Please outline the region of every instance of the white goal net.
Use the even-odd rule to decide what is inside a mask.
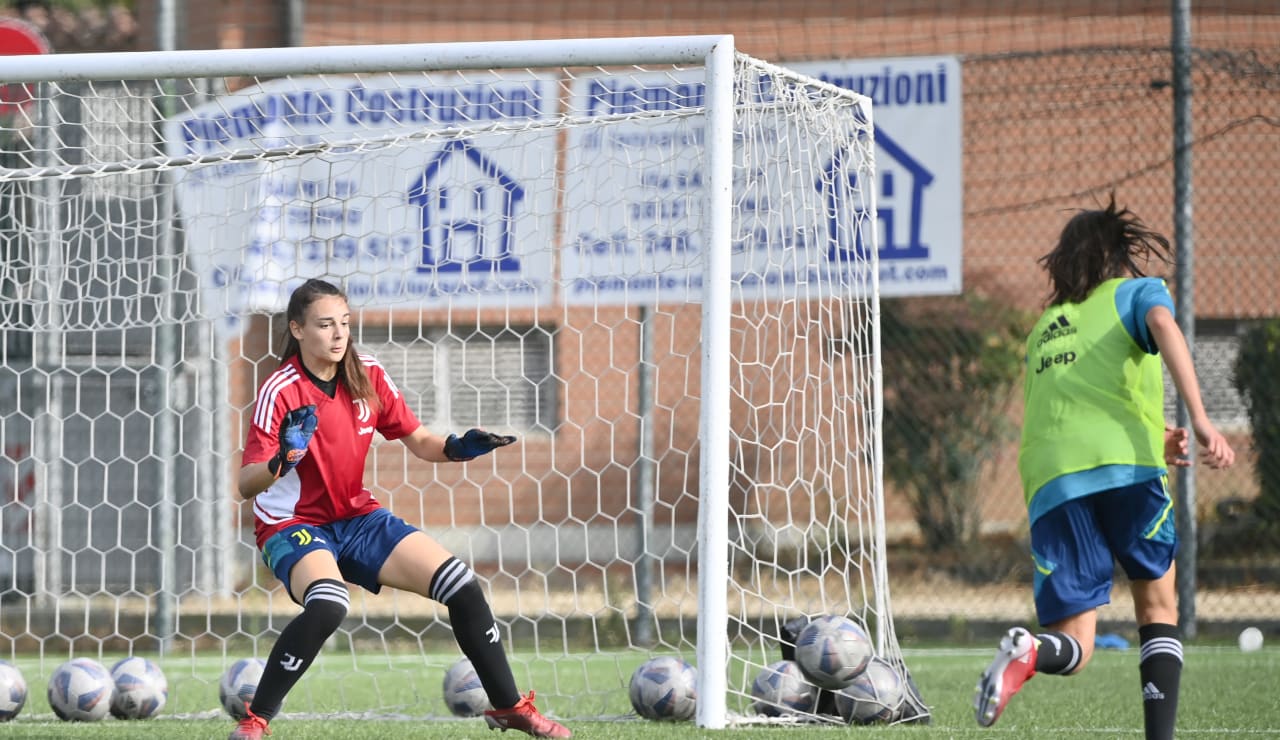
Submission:
[[[375,442],[365,483],[386,507],[436,538],[477,571],[502,627],[520,688],[535,688],[543,711],[566,718],[629,716],[628,678],[647,657],[673,654],[698,666],[702,725],[752,720],[751,680],[790,647],[787,621],[838,613],[864,624],[878,655],[901,667],[887,584],[879,451],[880,414],[872,115],[867,99],[732,52],[731,36],[58,57],[0,66],[0,80],[29,80],[5,110],[0,139],[0,427],[3,431],[0,656],[27,666],[34,686],[68,656],[152,655],[184,698],[174,713],[217,712],[217,678],[236,659],[263,656],[296,610],[255,551],[250,508],[235,495],[235,477],[256,388],[277,365],[284,301],[301,280],[320,276],[342,285],[351,300],[355,344],[383,364],[424,424],[443,434],[478,426],[519,437],[519,443],[464,465],[428,465],[408,456],[400,443]],[[284,706],[285,715],[447,716],[440,682],[458,655],[442,606],[407,593],[354,591],[350,616]]]

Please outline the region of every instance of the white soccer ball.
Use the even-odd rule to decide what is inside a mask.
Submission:
[[[453,664],[445,674],[443,684],[444,701],[453,715],[461,717],[476,717],[493,708],[488,696],[470,660],[464,656]]]
[[[249,708],[253,700],[265,666],[265,661],[257,658],[238,659],[223,674],[219,683],[219,701],[224,710],[233,718],[237,720],[245,719]]]
[[[24,677],[18,668],[12,664],[4,661],[0,661],[0,722],[4,722],[14,719],[20,712],[25,704],[28,694],[28,689]]]
[[[751,695],[755,700],[751,707],[757,713],[774,717],[797,713],[808,713],[814,710],[818,688],[807,680],[796,662],[788,660],[783,660],[771,664],[763,669],[754,679],[751,686]]]
[[[630,679],[629,692],[632,707],[643,717],[653,720],[690,720],[696,711],[696,671],[690,664],[679,658],[668,656],[661,656],[650,659],[637,668]]]
[[[115,688],[110,710],[113,716],[120,719],[147,719],[157,714],[164,706],[167,700],[168,688],[166,677],[158,665],[143,657],[135,656],[122,659],[113,665],[111,672]]]
[[[835,702],[837,710],[845,721],[852,724],[867,724],[891,721],[896,718],[905,698],[906,687],[900,673],[889,663],[878,657],[873,657],[863,672],[854,679],[852,683],[835,694]]]
[[[806,677],[820,688],[836,690],[846,687],[864,670],[873,653],[871,642],[864,629],[850,618],[834,615],[827,615],[815,619],[803,628],[797,637],[795,658]]]
[[[97,721],[103,719],[109,712],[114,691],[114,682],[108,670],[98,662],[87,658],[76,658],[60,665],[51,676],[48,685],[48,702],[59,719],[66,721]]]
[[[1263,648],[1264,642],[1264,636],[1261,630],[1253,626],[1243,629],[1238,638],[1239,648],[1244,652],[1255,652]]]

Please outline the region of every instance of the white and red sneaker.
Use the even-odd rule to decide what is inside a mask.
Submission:
[[[533,704],[535,694],[531,690],[528,696],[521,698],[519,702],[511,708],[489,710],[485,712],[485,720],[490,728],[505,731],[511,729],[522,731],[534,737],[549,738],[569,738],[573,735],[566,727],[542,715]]]
[[[986,728],[995,723],[1014,694],[1018,692],[1026,681],[1035,675],[1035,666],[1038,649],[1038,641],[1028,630],[1019,627],[1011,629],[1002,639],[997,654],[978,682],[974,704],[977,723]]]

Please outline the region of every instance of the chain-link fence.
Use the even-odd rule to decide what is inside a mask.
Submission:
[[[967,618],[1031,616],[1025,514],[1016,472],[1016,436],[1020,407],[1020,363],[1009,361],[1047,294],[1047,282],[1034,261],[1051,246],[1072,209],[1102,204],[1111,193],[1170,238],[1174,229],[1174,113],[1171,3],[1136,2],[1009,3],[779,2],[750,3],[698,2],[649,4],[633,10],[624,3],[492,3],[468,8],[386,1],[353,8],[325,2],[308,2],[299,27],[252,26],[256,33],[301,38],[308,44],[730,32],[744,51],[782,62],[955,55],[963,76],[963,223],[963,296],[887,300],[886,339],[910,339],[886,348],[887,386],[886,440],[964,458],[969,464],[949,467],[907,454],[900,462],[911,474],[889,482],[890,523],[896,611],[950,625]],[[1196,3],[1191,21],[1195,354],[1210,416],[1230,437],[1242,460],[1228,472],[1201,470],[1195,477],[1198,615],[1203,625],[1266,617],[1280,610],[1276,571],[1280,564],[1280,534],[1265,513],[1277,496],[1274,447],[1276,403],[1263,379],[1275,376],[1277,345],[1253,334],[1280,313],[1280,222],[1274,204],[1280,185],[1280,13],[1273,3],[1259,2]],[[894,405],[894,381],[916,383],[932,360],[951,368],[964,359],[981,362],[982,372],[914,388],[911,402]],[[1121,588],[1102,619],[1128,620],[1132,613]],[[228,27],[248,18],[232,7],[223,18]]]
[[[889,524],[895,611],[922,624],[1031,617],[1025,514],[1016,471],[1016,436],[1020,415],[1021,339],[1047,294],[1047,282],[1034,261],[1051,247],[1070,210],[1104,203],[1110,192],[1161,232],[1173,236],[1175,151],[1171,4],[1143,2],[996,3],[934,2],[657,2],[426,4],[395,0],[352,4],[317,0],[303,4],[238,2],[182,8],[179,47],[351,44],[733,32],[740,50],[782,63],[940,56],[958,59],[962,77],[962,217],[953,224],[962,235],[963,294],[957,296],[892,298],[886,301],[886,440],[898,446],[889,453]],[[1195,477],[1198,615],[1205,627],[1280,614],[1280,531],[1274,523],[1280,480],[1275,427],[1280,408],[1268,381],[1280,376],[1275,324],[1280,312],[1280,219],[1275,208],[1280,182],[1280,11],[1273,2],[1196,3],[1191,22],[1194,293],[1196,359],[1210,416],[1229,436],[1242,458],[1229,472],[1201,470]],[[155,48],[157,3],[137,2],[138,48]],[[916,447],[965,464],[930,465],[908,453],[895,462],[893,452]],[[1121,591],[1102,619],[1127,620],[1132,613]],[[934,370],[960,366],[979,370],[943,377]]]

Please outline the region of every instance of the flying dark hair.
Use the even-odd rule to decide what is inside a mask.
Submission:
[[[1113,278],[1145,275],[1140,265],[1154,259],[1166,264],[1173,264],[1168,238],[1147,227],[1130,209],[1117,207],[1114,191],[1105,210],[1081,210],[1069,220],[1062,230],[1057,246],[1037,261],[1048,273],[1052,287],[1049,305],[1082,302],[1100,283]]]
[[[354,348],[354,343],[349,340],[345,352],[338,365],[337,374],[355,400],[364,400],[377,408],[378,396],[368,375]],[[319,279],[309,279],[291,293],[286,312],[286,320],[301,325],[305,322],[306,312],[315,301],[322,297],[337,297],[347,302],[347,295],[333,284]],[[285,333],[285,343],[281,358],[283,363],[300,352],[299,343],[286,324]]]

